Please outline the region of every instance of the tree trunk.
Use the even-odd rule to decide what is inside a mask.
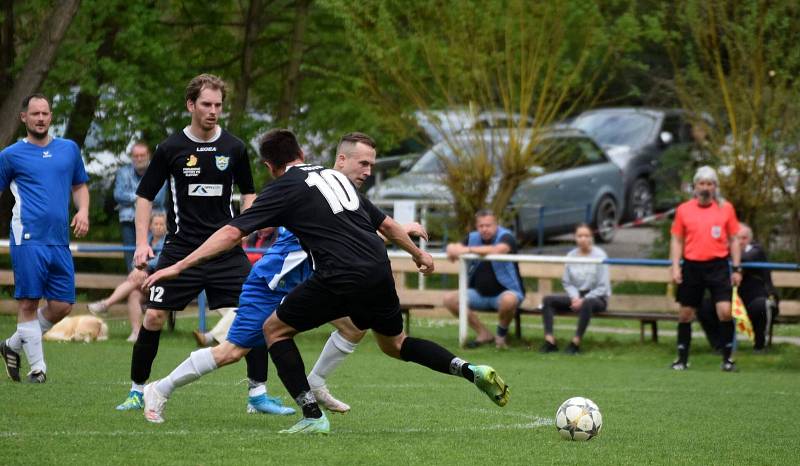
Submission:
[[[240,64],[240,70],[239,77],[236,81],[234,94],[231,109],[230,128],[235,133],[239,132],[246,112],[250,88],[252,83],[253,67],[253,58],[255,50],[256,39],[262,27],[263,21],[263,0],[251,0],[245,20],[245,27],[244,36],[242,44],[242,58]]]
[[[300,76],[300,67],[305,49],[305,37],[308,21],[309,11],[311,0],[297,0],[295,6],[295,17],[292,41],[289,52],[289,60],[286,73],[279,100],[276,115],[277,124],[280,126],[285,126],[295,107]]]
[[[42,84],[56,55],[57,50],[79,7],[80,0],[61,0],[43,23],[42,28],[36,41],[31,48],[31,53],[22,70],[17,77],[13,86],[0,107],[0,146],[5,146],[13,140],[20,122],[18,115],[22,100],[28,95],[36,91]]]
[[[13,84],[12,69],[16,54],[15,55],[14,38],[15,33],[14,24],[14,17],[13,0],[2,0],[0,3],[3,17],[3,21],[0,27],[0,101],[4,100]]]
[[[108,77],[99,66],[94,75],[96,82],[92,91],[83,86],[77,95],[75,104],[70,114],[65,132],[64,137],[72,140],[82,148],[93,121],[100,98],[99,93],[104,83],[108,81]],[[97,49],[96,58],[97,63],[104,58],[112,58],[115,54],[115,42],[120,29],[120,25],[117,19],[121,16],[127,5],[123,4],[117,10],[115,15],[109,15],[100,27],[103,35],[103,41]]]

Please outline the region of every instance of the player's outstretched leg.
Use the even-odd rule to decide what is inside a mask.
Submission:
[[[382,350],[388,355],[405,361],[414,362],[439,372],[463,377],[473,383],[497,405],[502,407],[507,404],[510,396],[510,390],[508,386],[492,367],[484,365],[473,365],[457,357],[446,349],[431,341],[406,336],[402,333],[393,337],[388,337],[375,332],[375,336]]]
[[[350,406],[334,397],[329,391],[326,384],[328,376],[339,366],[346,356],[352,353],[358,344],[346,339],[338,329],[332,333],[323,348],[312,370],[307,377],[311,389],[318,403],[331,412],[346,413],[350,410]],[[355,331],[359,341],[364,334],[345,318]]]

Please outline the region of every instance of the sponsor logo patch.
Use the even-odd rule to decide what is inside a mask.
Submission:
[[[719,226],[712,226],[711,230],[711,234],[712,238],[717,239],[721,237],[722,232],[722,228]]]
[[[218,197],[222,196],[223,192],[223,186],[220,184],[189,184],[189,196],[210,197]]]
[[[220,155],[216,155],[218,156],[215,156],[215,163],[217,168],[221,171],[222,171],[226,170],[229,164],[229,156]]]
[[[193,154],[188,157],[186,165],[188,167],[192,167],[196,166],[198,162],[198,157],[197,159],[196,155]]]
[[[196,150],[198,152],[214,152],[218,149],[216,147],[212,146],[205,146],[201,147],[197,147]]]

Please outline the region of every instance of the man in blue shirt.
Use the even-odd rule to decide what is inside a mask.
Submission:
[[[127,270],[130,274],[133,267],[134,248],[136,243],[135,228],[135,218],[136,190],[150,163],[150,151],[145,141],[136,141],[132,147],[130,154],[131,163],[123,166],[118,169],[115,176],[114,191],[114,198],[117,204],[123,245],[132,248],[124,252],[125,261]],[[153,209],[163,211],[165,207],[166,185],[158,193],[153,202]],[[135,299],[139,299],[140,295],[136,293]],[[140,302],[136,301],[137,307]]]
[[[20,349],[24,351],[30,366],[28,382],[43,384],[46,380],[46,367],[42,346],[42,335],[70,312],[75,301],[74,268],[69,247],[69,226],[77,238],[85,236],[89,228],[89,193],[86,183],[88,179],[78,146],[71,140],[51,137],[48,133],[52,117],[49,101],[44,95],[35,94],[24,99],[20,116],[26,127],[27,137],[0,152],[0,191],[9,188],[15,199],[10,231],[10,248],[15,285],[15,298],[19,303],[17,331],[8,339],[0,342],[0,349],[9,377],[14,381],[19,381]],[[78,212],[68,224],[70,194]],[[46,306],[37,310],[41,297],[46,299]]]

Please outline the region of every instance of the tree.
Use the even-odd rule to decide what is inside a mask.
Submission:
[[[15,77],[13,86],[0,107],[0,146],[4,146],[13,140],[20,122],[18,115],[20,104],[25,96],[35,92],[42,84],[56,55],[59,46],[79,7],[80,0],[64,0],[57,3],[43,23],[38,36],[20,73]],[[13,22],[13,16],[6,19]],[[13,27],[7,24],[4,29]],[[8,5],[7,11],[13,7]]]
[[[594,100],[602,91],[611,74],[610,62],[623,48],[630,35],[632,18],[626,14],[618,15],[609,27],[596,5],[578,1],[555,2],[499,1],[438,1],[420,0],[399,4],[386,0],[373,0],[354,6],[343,0],[328,0],[327,5],[345,20],[353,60],[358,64],[364,90],[398,127],[414,123],[408,116],[418,110],[446,137],[440,156],[443,168],[443,182],[450,189],[459,226],[467,229],[476,210],[488,204],[499,216],[508,217],[507,207],[519,184],[532,176],[530,167],[544,164],[553,152],[540,149],[540,140],[547,127]],[[437,109],[461,109],[474,120],[481,111],[495,111],[505,117],[487,140],[485,128],[476,125],[470,133],[471,142],[463,143],[464,136],[450,137]]]
[[[794,242],[795,254],[800,255],[800,188],[797,181],[800,170],[800,121],[797,117],[800,103],[800,52],[795,43],[800,34],[800,8],[795,2],[755,0],[739,1],[713,0],[684,0],[669,10],[679,15],[663,14],[662,19],[669,34],[668,50],[675,68],[675,88],[682,105],[696,116],[695,124],[708,125],[711,151],[720,170],[722,192],[734,205],[740,218],[752,225],[756,237],[768,244],[775,228],[785,224]]]

